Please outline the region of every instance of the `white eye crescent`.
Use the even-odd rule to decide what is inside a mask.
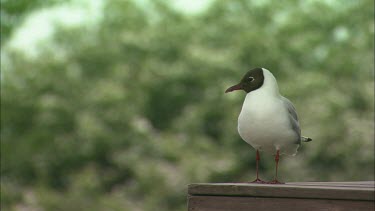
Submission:
[[[254,81],[254,77],[249,76],[251,77],[248,78],[250,82]]]

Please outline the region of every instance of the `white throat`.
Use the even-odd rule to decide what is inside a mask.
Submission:
[[[264,81],[262,86],[260,88],[249,93],[247,95],[258,92],[262,92],[262,95],[279,96],[279,90],[276,79],[270,71],[264,68],[262,68],[264,77]]]

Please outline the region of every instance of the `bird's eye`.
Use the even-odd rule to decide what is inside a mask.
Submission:
[[[250,82],[254,81],[254,77],[249,76],[251,77],[248,78]]]

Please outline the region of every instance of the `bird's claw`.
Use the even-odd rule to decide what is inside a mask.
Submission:
[[[268,183],[264,181],[258,178],[253,181],[248,183],[264,184]]]
[[[266,183],[268,184],[286,184],[283,182],[281,182],[276,179],[273,180],[269,182]]]

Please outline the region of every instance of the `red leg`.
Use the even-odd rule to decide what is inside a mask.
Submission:
[[[277,150],[275,158],[276,169],[275,176],[274,180],[273,180],[270,182],[268,183],[273,184],[284,184],[284,183],[277,180],[278,165],[279,159],[279,150]]]
[[[265,182],[260,179],[259,178],[259,163],[260,157],[259,152],[260,151],[256,150],[256,179],[250,183],[267,183]]]

